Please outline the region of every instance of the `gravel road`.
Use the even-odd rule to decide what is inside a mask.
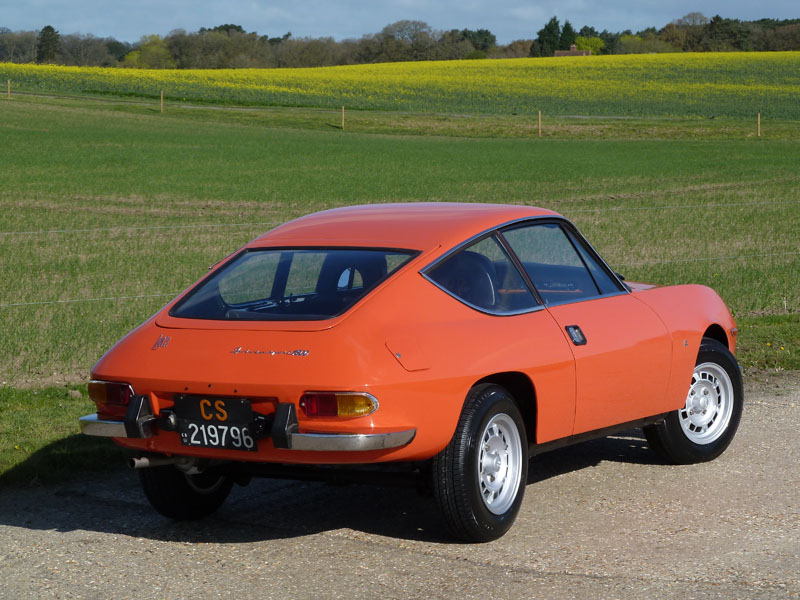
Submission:
[[[748,381],[745,411],[738,435],[727,452],[715,462],[685,467],[661,465],[637,430],[539,456],[531,461],[531,475],[520,517],[505,538],[483,545],[454,544],[445,538],[433,503],[409,489],[260,480],[236,489],[216,516],[196,523],[173,523],[151,511],[131,471],[44,488],[4,490],[0,496],[0,598],[9,598],[391,598],[589,598],[800,598],[800,377],[796,374],[752,376]]]

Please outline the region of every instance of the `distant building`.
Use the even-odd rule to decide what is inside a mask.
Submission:
[[[555,57],[564,56],[587,56],[591,55],[591,50],[577,50],[576,45],[574,44],[570,46],[570,50],[566,51],[555,51]]]

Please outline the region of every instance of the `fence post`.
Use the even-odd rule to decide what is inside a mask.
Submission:
[[[757,113],[757,137],[760,138],[761,136],[761,126],[760,117],[760,113],[761,112]]]
[[[11,96],[11,92],[10,79],[8,79],[7,82],[7,99],[10,100]]]
[[[164,111],[164,92],[162,88],[160,95],[160,112],[163,113]]]
[[[541,110],[539,110],[538,113],[538,136],[542,138],[542,125],[541,114]]]
[[[345,128],[345,107],[343,104],[342,109],[342,130],[346,129]]]

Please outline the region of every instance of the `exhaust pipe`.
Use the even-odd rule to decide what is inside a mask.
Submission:
[[[188,469],[194,466],[197,461],[193,458],[187,457],[148,456],[147,456],[129,458],[128,463],[129,467],[133,469],[140,469],[168,465],[175,465],[181,468]]]

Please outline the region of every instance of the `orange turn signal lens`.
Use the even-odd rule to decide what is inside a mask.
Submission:
[[[336,417],[355,417],[368,415],[378,409],[378,400],[370,394],[362,392],[308,392],[303,394],[300,400],[300,408],[306,416],[313,417],[331,416]]]

